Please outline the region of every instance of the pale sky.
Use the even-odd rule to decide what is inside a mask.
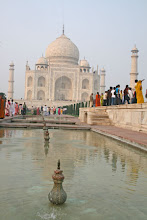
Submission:
[[[139,79],[145,79],[143,86],[144,95],[147,88],[147,4],[147,0],[0,0],[0,58],[1,62],[0,75],[0,92],[5,92],[7,96],[8,87],[9,65],[12,60],[15,65],[15,72],[14,78],[15,82],[14,87],[14,98],[24,98],[25,74],[25,67],[27,59],[32,70],[34,68],[35,64],[40,56],[44,54],[49,44],[62,34],[62,27],[64,21],[65,29],[65,35],[71,39],[73,43],[75,43],[79,50],[80,54],[80,59],[86,58],[89,62],[91,67],[96,68],[97,64],[100,68],[104,67],[106,70],[106,88],[120,84],[122,89],[124,89],[125,85],[130,83],[131,59],[131,50],[135,44],[139,51],[138,65]]]

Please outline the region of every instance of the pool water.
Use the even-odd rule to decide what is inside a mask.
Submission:
[[[110,139],[90,131],[68,130],[49,130],[50,136],[50,145],[44,144],[43,130],[11,129],[0,129],[0,220],[46,220],[50,219],[63,220],[103,220],[112,219],[121,220],[132,219],[134,220],[147,219],[147,155],[143,152],[134,149],[124,144]],[[58,158],[61,162],[61,168],[65,177],[63,184],[63,188],[67,193],[67,200],[65,204],[61,206],[56,206],[51,204],[48,199],[48,194],[51,190],[53,186],[52,175],[57,166]]]

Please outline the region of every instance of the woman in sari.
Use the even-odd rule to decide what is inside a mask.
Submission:
[[[98,92],[97,91],[95,103],[95,107],[100,106],[100,96]]]
[[[102,93],[100,99],[100,103],[102,107],[103,105],[103,93]]]
[[[136,93],[137,103],[144,103],[144,100],[142,92],[142,81],[144,80],[140,81],[142,80],[139,80],[136,85],[135,87]]]
[[[5,98],[4,100],[1,94],[0,97],[0,119],[3,119],[5,116]]]
[[[40,115],[40,111],[38,106],[37,111],[37,115]]]
[[[15,102],[15,115],[18,115],[19,111],[19,106],[17,102]]]
[[[10,101],[9,99],[6,103],[5,114],[6,116],[10,116]]]

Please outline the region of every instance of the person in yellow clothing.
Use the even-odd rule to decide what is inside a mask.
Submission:
[[[142,82],[140,79],[135,86],[136,93],[137,103],[144,103],[144,100],[142,92],[142,83],[143,79]]]

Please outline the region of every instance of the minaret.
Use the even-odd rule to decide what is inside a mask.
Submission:
[[[8,88],[8,99],[13,99],[14,87],[14,64],[12,61],[10,64],[9,73]]]
[[[138,54],[139,50],[136,48],[136,44],[133,49],[130,51],[132,52],[131,59],[131,66],[130,81],[130,86],[133,90],[135,85],[135,80],[137,79],[138,71],[138,63],[137,65]]]
[[[101,69],[100,80],[100,94],[103,93],[104,95],[105,91],[105,74],[106,76],[105,72],[106,72],[104,68]]]

